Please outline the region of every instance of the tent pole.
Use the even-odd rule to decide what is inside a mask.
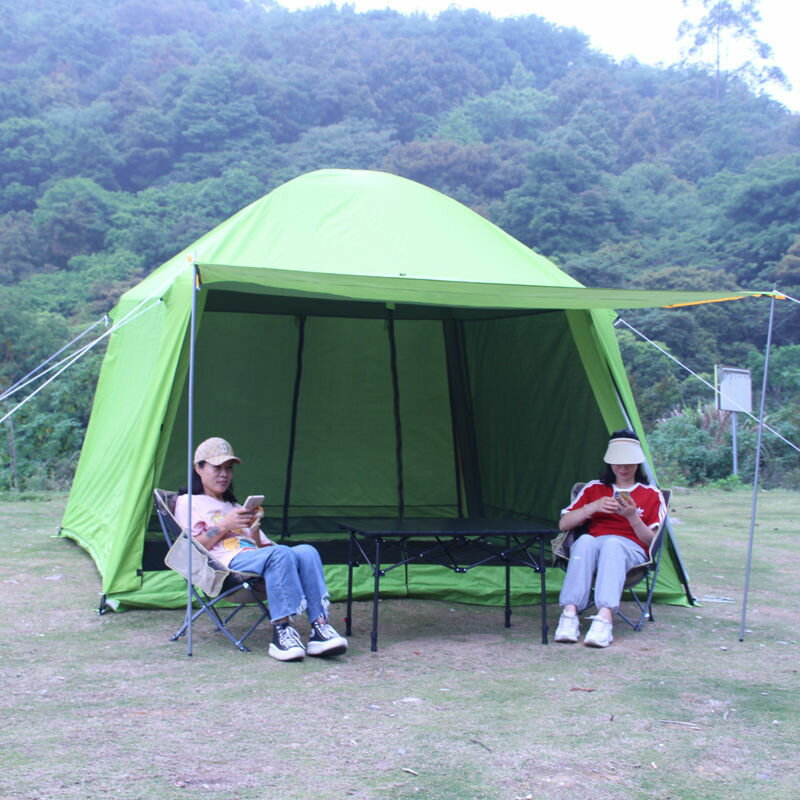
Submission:
[[[454,321],[445,319],[442,323],[443,335],[445,346],[445,356],[448,385],[452,443],[453,443],[454,474],[457,515],[459,519],[464,519],[464,491],[465,485],[462,470],[463,448],[459,424],[460,416],[456,406],[457,400],[460,394],[457,388],[460,384],[455,375],[454,340]]]
[[[200,277],[196,264],[192,260],[192,276],[191,307],[189,339],[189,364],[187,410],[187,491],[189,495],[187,505],[187,526],[188,534],[191,538],[192,524],[193,447],[193,431],[194,381],[197,297],[200,284]],[[187,578],[187,603],[186,612],[187,634],[187,656],[192,657],[192,580]],[[190,538],[187,550],[188,556],[187,575],[192,576],[192,547]]]
[[[405,514],[404,479],[402,427],[399,392],[399,379],[397,361],[397,350],[395,333],[394,314],[393,306],[389,306],[387,310],[388,314],[387,321],[390,352],[390,366],[392,382],[393,402],[393,411],[394,417],[396,450],[395,448],[398,517],[403,518]]]
[[[296,357],[296,368],[292,404],[290,427],[289,446],[287,458],[284,498],[282,516],[282,534],[285,539],[289,537],[289,510],[291,499],[291,489],[296,442],[298,410],[302,379],[305,335],[306,315],[298,316],[298,341]]]
[[[746,567],[739,641],[743,641],[745,632],[747,605],[752,558],[759,478],[759,471],[763,430],[764,424],[765,399],[767,384],[771,343],[774,319],[775,299],[774,293],[771,300],[767,338],[765,352],[764,372],[762,382],[756,452],[754,473],[751,517]]]
[[[454,319],[444,321],[445,350],[452,422],[454,430],[457,463],[461,469],[456,474],[456,479],[463,482],[467,517],[483,517],[485,513],[479,467],[474,415],[470,390],[470,382],[463,321]],[[459,493],[459,516],[463,516],[461,496]]]

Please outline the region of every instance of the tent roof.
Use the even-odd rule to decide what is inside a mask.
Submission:
[[[237,285],[248,284],[248,291],[302,297],[469,308],[542,309],[636,308],[728,300],[762,293],[721,291],[717,292],[590,289],[464,205],[418,183],[385,172],[331,169],[311,172],[286,183],[238,212],[157,270],[130,293],[128,299],[161,293],[194,261],[204,286],[235,290]]]

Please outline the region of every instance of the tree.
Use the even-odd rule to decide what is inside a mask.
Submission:
[[[381,120],[395,127],[402,141],[408,141],[428,132],[435,117],[473,94],[485,94],[489,87],[487,78],[479,69],[462,57],[454,54],[445,46],[433,49],[430,42],[408,38],[387,43],[383,58],[374,62],[368,70],[368,80]]]
[[[715,76],[715,98],[718,103],[723,95],[724,83],[723,56],[725,42],[729,38],[743,41],[760,63],[757,67],[750,60],[742,64],[734,71],[760,88],[772,82],[789,88],[789,82],[782,70],[771,62],[772,48],[758,37],[756,28],[761,19],[757,0],[741,0],[738,4],[727,0],[699,0],[706,12],[698,22],[682,21],[678,30],[678,38],[690,40],[689,54],[693,55],[711,49]],[[698,0],[682,0],[684,7],[692,5]]]
[[[47,127],[44,122],[31,118],[10,118],[0,123],[0,212],[10,210],[32,208],[40,185],[49,177],[52,159],[51,150],[47,141]]]
[[[0,284],[13,283],[39,270],[42,257],[42,248],[33,226],[31,213],[26,211],[17,211],[0,215]]]
[[[403,145],[399,145],[389,152],[383,162],[383,167],[389,171],[422,183],[443,192],[453,195],[462,187],[469,187],[472,200],[482,195],[483,180],[498,167],[498,160],[489,145],[478,143],[462,145],[448,140],[432,139],[426,142],[414,141]]]
[[[511,138],[538,141],[547,123],[548,108],[553,100],[552,96],[534,89],[534,77],[518,65],[510,81],[494,92],[471,98],[442,117],[436,132],[439,138],[457,141],[462,144],[484,141],[489,142]]]
[[[603,61],[601,56],[592,57],[588,47],[589,41],[586,35],[574,28],[556,28],[541,17],[533,15],[509,17],[499,22],[502,38],[506,45],[518,54],[522,66],[536,77],[538,89],[546,88],[553,81],[573,71],[574,65],[591,60]]]
[[[281,147],[281,152],[285,154],[287,163],[291,165],[286,171],[288,179],[304,172],[322,168],[378,168],[382,159],[392,146],[393,142],[390,130],[382,129],[372,121],[350,118],[338,123],[329,125],[313,127],[304,132],[297,141]]]
[[[124,118],[117,142],[119,161],[116,176],[121,186],[126,189],[142,189],[150,185],[162,175],[169,173],[173,165],[175,147],[177,139],[177,125],[172,119],[153,106],[143,103]]]
[[[776,267],[792,245],[797,235],[797,221],[800,214],[800,158],[791,158],[765,160],[749,170],[728,186],[720,205],[721,214],[709,232],[709,238],[726,264],[728,271],[735,273],[742,285],[763,288],[765,282],[773,280],[777,276]]]
[[[69,340],[67,324],[63,317],[56,314],[20,308],[19,293],[5,289],[0,294],[0,390],[4,390],[25,375]]]
[[[625,213],[620,200],[609,188],[608,182],[596,165],[599,152],[576,136],[576,143],[568,141],[559,146],[553,141],[552,145],[536,148],[527,160],[528,174],[522,185],[507,192],[503,206],[495,216],[498,224],[514,236],[543,254],[552,257],[597,248],[607,241],[616,241],[620,236],[619,229],[624,223]]]
[[[656,421],[666,417],[677,408],[681,407],[682,399],[679,387],[680,379],[684,376],[676,363],[658,353],[654,346],[637,337],[629,329],[617,329],[617,339],[630,383],[637,401],[637,407],[646,429],[650,430]],[[659,342],[660,346],[667,350],[667,344]]]
[[[52,264],[64,269],[72,256],[101,249],[112,215],[120,203],[114,193],[104,190],[93,181],[83,178],[72,178],[56,182],[41,198],[33,215],[33,224],[37,234],[47,243],[48,255]]]

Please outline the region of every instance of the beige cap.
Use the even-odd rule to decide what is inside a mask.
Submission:
[[[224,439],[217,437],[212,437],[204,441],[197,447],[194,457],[194,463],[206,462],[215,466],[219,466],[225,463],[230,462],[242,463],[240,459],[236,457],[230,444]]]
[[[637,439],[629,438],[616,438],[610,440],[603,460],[609,464],[641,464],[646,460],[640,443]]]

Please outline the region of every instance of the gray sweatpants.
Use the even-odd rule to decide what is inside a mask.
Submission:
[[[611,535],[595,537],[585,533],[572,544],[565,578],[559,599],[560,607],[573,603],[580,613],[588,607],[591,587],[594,579],[594,604],[599,609],[605,607],[614,611],[618,609],[626,575],[629,569],[647,560],[641,547],[626,537]]]

